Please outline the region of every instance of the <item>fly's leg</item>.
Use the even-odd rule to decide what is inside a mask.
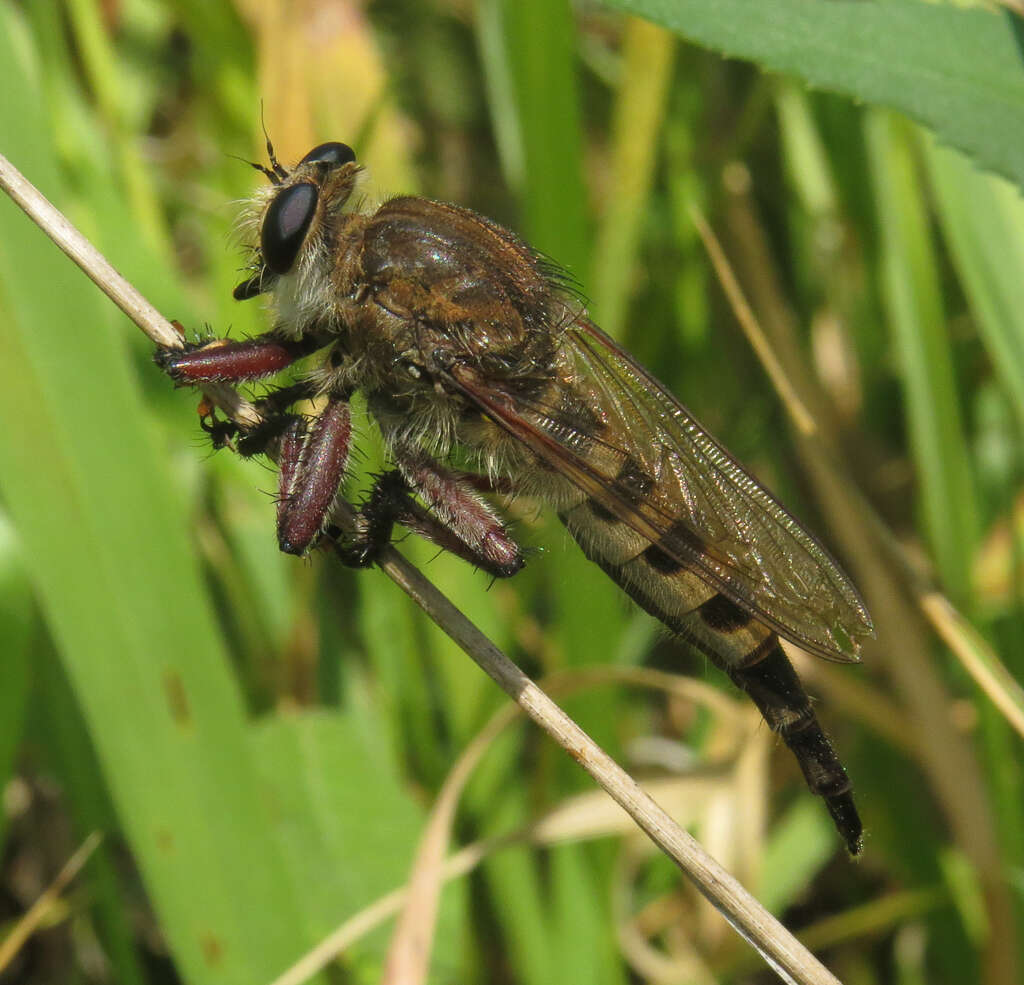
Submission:
[[[305,416],[286,412],[294,402],[316,396],[316,386],[309,382],[301,382],[274,391],[254,405],[263,419],[257,426],[243,431],[236,423],[215,418],[212,406],[204,400],[200,405],[203,429],[210,435],[216,448],[231,445],[244,457],[268,453],[278,459],[279,469],[277,515],[278,545],[283,552],[302,556],[315,543],[326,524],[327,518],[345,476],[351,442],[351,420],[347,394],[332,396],[320,414],[310,423]]]
[[[399,457],[399,472],[382,475],[356,519],[356,528],[350,542],[335,546],[343,562],[355,566],[369,566],[389,540],[395,522],[497,577],[511,577],[524,565],[522,553],[496,512],[478,493],[479,478],[445,468],[418,452]],[[216,420],[205,402],[199,406],[204,428],[219,448],[237,439],[237,450],[245,456],[276,451],[280,467],[277,524],[279,547],[288,554],[303,555],[318,541],[345,475],[352,436],[347,394],[333,397],[311,425],[301,416],[285,413],[289,405],[313,394],[306,383],[278,390],[257,404],[265,419],[259,426],[243,432],[235,423]],[[237,342],[221,340],[180,350],[158,349],[155,360],[178,384],[237,383],[272,375],[325,345],[325,340],[311,333],[296,341],[269,336]],[[410,493],[416,493],[427,504],[424,508]]]
[[[356,568],[369,567],[375,563],[384,547],[390,544],[393,527],[396,522],[401,523],[410,515],[414,503],[409,495],[407,483],[397,471],[390,471],[378,476],[369,495],[355,515],[353,529],[344,532],[337,528],[332,528],[335,552],[345,565]]]
[[[525,565],[521,549],[511,537],[500,515],[483,497],[479,490],[478,477],[443,466],[419,450],[396,450],[396,463],[412,489],[426,505],[426,511],[413,500],[414,514],[402,525],[497,577],[511,577]]]
[[[215,449],[228,447],[246,458],[268,453],[272,457],[280,457],[280,441],[286,431],[295,426],[296,415],[287,413],[288,409],[298,401],[312,399],[317,396],[318,387],[310,381],[303,381],[292,385],[274,389],[266,396],[252,403],[260,418],[260,422],[254,426],[243,427],[233,420],[217,418],[214,405],[204,397],[199,404],[200,426],[210,437]]]
[[[315,543],[326,523],[327,517],[343,480],[349,456],[351,425],[347,394],[333,396],[310,425],[304,417],[286,412],[296,401],[314,396],[317,388],[310,382],[279,388],[255,404],[262,417],[261,423],[244,431],[234,422],[217,420],[206,400],[200,403],[201,425],[219,448],[233,443],[242,456],[276,452],[280,464],[277,527],[279,546],[284,552],[302,556]],[[239,383],[273,375],[327,343],[314,332],[295,340],[270,335],[242,341],[218,340],[201,345],[190,345],[181,350],[159,348],[154,359],[178,384]]]
[[[348,542],[336,545],[339,555],[347,565],[362,567],[374,563],[381,549],[389,543],[393,526],[398,523],[432,543],[496,577],[511,577],[524,567],[522,552],[495,510],[482,498],[470,476],[447,468],[419,453],[398,455],[399,469],[380,476],[358,515],[355,533]],[[416,502],[411,493],[418,495],[425,503]]]
[[[313,333],[296,340],[279,338],[270,335],[239,341],[222,339],[200,344],[188,344],[182,349],[158,347],[153,360],[177,383],[183,385],[223,382],[236,383],[254,380],[272,375],[286,368],[294,362],[324,346],[325,341]]]
[[[280,437],[279,452],[279,494],[277,514],[277,532],[280,549],[287,553],[302,556],[314,544],[325,527],[329,513],[344,479],[349,457],[351,438],[351,417],[347,398],[334,396],[329,399],[326,408],[309,424],[304,417],[290,415]]]

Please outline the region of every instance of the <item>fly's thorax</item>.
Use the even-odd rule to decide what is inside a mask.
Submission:
[[[556,285],[545,273],[541,260],[509,231],[468,210],[445,203],[407,196],[386,201],[367,219],[360,260],[363,276],[372,290],[375,303],[400,318],[412,318],[441,332],[446,338],[422,341],[420,347],[426,356],[429,347],[448,347],[453,357],[479,366],[487,377],[509,377],[532,371],[536,362],[550,359],[552,329],[560,323],[564,302]]]

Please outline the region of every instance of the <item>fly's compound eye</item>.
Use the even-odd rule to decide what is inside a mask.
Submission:
[[[320,145],[309,152],[300,162],[300,166],[309,163],[315,163],[322,164],[330,168],[337,168],[349,163],[354,163],[356,159],[355,151],[348,145],[338,142],[329,142]]]
[[[287,273],[293,265],[307,233],[316,210],[319,194],[316,186],[306,181],[282,190],[269,206],[264,218],[261,233],[261,250],[264,263],[273,272],[282,275]]]

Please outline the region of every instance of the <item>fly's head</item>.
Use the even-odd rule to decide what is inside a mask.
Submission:
[[[239,225],[243,237],[252,251],[251,275],[233,290],[236,300],[246,300],[272,291],[287,321],[290,307],[300,319],[316,314],[320,295],[329,289],[329,278],[334,259],[337,225],[352,194],[361,169],[350,146],[337,142],[325,143],[313,148],[290,172],[279,163],[268,140],[267,144],[271,166],[252,165],[269,179],[270,185],[259,190],[244,209]]]

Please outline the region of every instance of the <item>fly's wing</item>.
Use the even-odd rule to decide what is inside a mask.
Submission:
[[[820,543],[720,446],[666,389],[594,324],[581,318],[562,331],[562,383],[589,407],[595,426],[582,426],[577,416],[484,378],[469,366],[454,365],[450,371],[453,384],[500,425],[617,518],[637,531],[678,563],[690,567],[737,604],[752,611],[780,635],[827,659],[852,662],[858,658],[860,637],[873,635],[871,620],[853,585]]]

